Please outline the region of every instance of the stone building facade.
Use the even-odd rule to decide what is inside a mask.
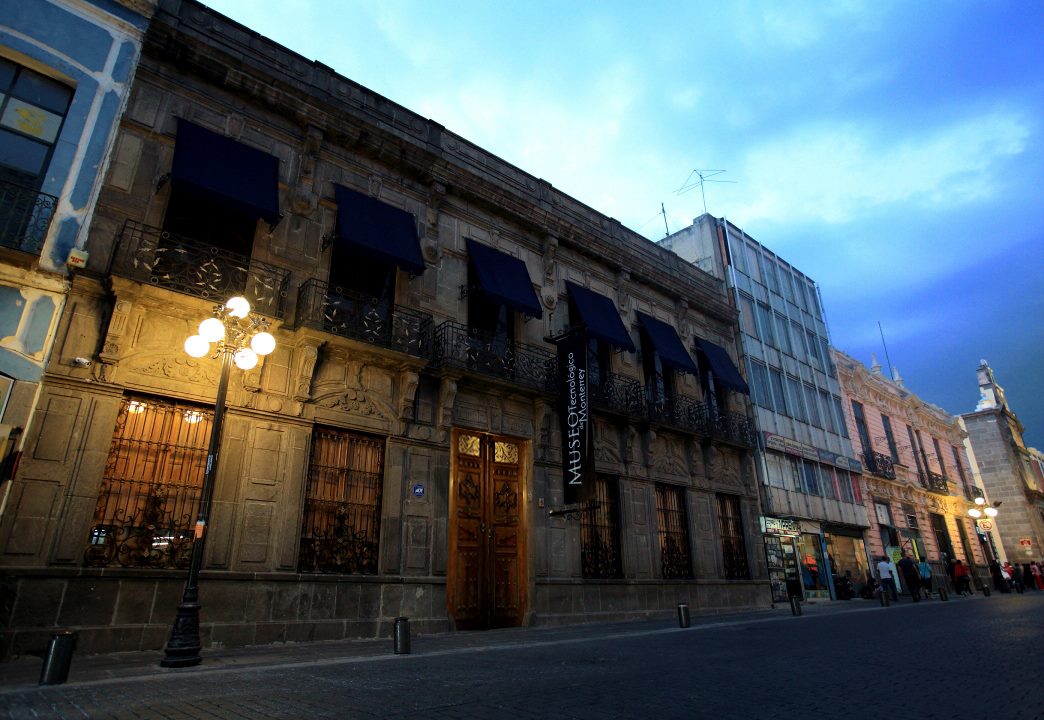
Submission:
[[[1010,562],[1023,564],[1044,559],[1044,467],[1041,463],[1041,452],[1026,446],[1023,440],[1024,427],[1008,404],[1003,388],[998,384],[988,363],[984,359],[977,370],[980,398],[974,411],[961,416],[976,459],[983,486],[993,502],[1003,503],[998,520],[1002,529],[1004,549]]]
[[[0,524],[5,654],[38,650],[56,626],[77,629],[83,652],[160,648],[167,638],[192,546],[220,366],[213,357],[189,358],[181,344],[231,294],[243,294],[276,338],[276,350],[253,369],[231,371],[201,583],[204,647],[386,635],[394,618],[408,615],[417,631],[616,619],[671,613],[680,601],[699,613],[763,607],[770,602],[758,522],[753,425],[735,359],[737,315],[721,281],[438,125],[188,0],[162,0],[153,18],[87,241],[88,265],[75,274],[22,458]],[[575,498],[564,496],[559,339],[581,337],[586,351],[592,466]]]
[[[896,369],[894,379],[887,379],[875,357],[869,369],[852,357],[835,349],[833,353],[843,394],[845,417],[853,445],[863,462],[863,493],[871,525],[867,535],[867,549],[875,561],[885,554],[896,562],[907,552],[916,559],[927,558],[939,577],[944,577],[948,560],[955,559],[971,564],[981,579],[988,579],[988,562],[996,556],[996,541],[967,514],[974,506],[977,484],[974,466],[969,463],[964,446],[964,434],[957,420],[939,408],[923,401],[905,387]]]
[[[695,219],[692,225],[659,242],[725,282],[740,312],[741,346],[759,433],[756,461],[763,514],[761,521],[774,600],[785,603],[792,595],[804,599],[838,598],[836,578],[865,576],[868,567],[863,537],[869,524],[859,482],[861,464],[853,455],[841,407],[841,392],[829,350],[829,333],[817,286],[813,280],[726,219],[705,214]]]
[[[22,450],[69,287],[67,263],[80,263],[90,221],[119,119],[125,104],[154,1],[26,0],[6,6],[0,16],[0,484],[0,495],[5,495]]]

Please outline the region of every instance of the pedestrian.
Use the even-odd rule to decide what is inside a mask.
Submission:
[[[1034,583],[1037,590],[1044,590],[1044,579],[1042,576],[1041,566],[1038,562],[1034,561],[1030,567]]]
[[[920,584],[926,598],[930,598],[932,591],[932,579],[933,571],[925,555],[921,559],[917,566]]]
[[[1032,590],[1037,590],[1032,573],[1032,568],[1031,563],[1025,563],[1022,565],[1023,573],[1023,580],[1027,589]]]
[[[889,594],[894,601],[898,601],[898,598],[892,564],[887,556],[881,556],[881,560],[877,564],[878,575],[880,580],[881,585],[880,592]]]
[[[920,591],[919,574],[917,566],[909,553],[905,553],[897,565],[902,574],[902,578],[914,602],[920,601]]]
[[[972,594],[970,586],[970,574],[967,566],[963,564],[961,560],[956,560],[954,570],[954,580],[955,588],[959,595],[964,596],[967,592],[968,596]]]
[[[1013,581],[1016,592],[1021,593],[1025,591],[1023,568],[1021,565],[1014,565],[1012,573]]]

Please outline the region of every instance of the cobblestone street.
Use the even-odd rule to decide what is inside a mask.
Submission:
[[[160,670],[151,655],[114,663],[112,658],[75,658],[69,684],[39,688],[25,677],[33,668],[26,662],[4,669],[0,714],[12,718],[697,718],[860,718],[879,713],[898,718],[1044,718],[1040,687],[1044,638],[1044,592],[911,603],[906,599],[888,608],[861,601],[810,606],[800,618],[782,610],[735,618],[697,618],[688,630],[660,621],[556,629],[546,628],[413,637],[413,655],[392,655],[390,640],[205,653],[204,665],[191,670]]]

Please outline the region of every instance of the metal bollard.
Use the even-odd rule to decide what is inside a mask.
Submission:
[[[982,587],[983,593],[985,597],[987,597],[991,596],[991,590],[989,586],[984,583]]]
[[[802,614],[801,599],[797,596],[791,596],[790,599],[791,611],[792,609],[792,615],[797,616],[801,616]]]
[[[64,683],[67,679],[73,654],[75,649],[77,637],[76,633],[69,631],[61,631],[54,634],[50,640],[44,660],[39,683],[41,685],[52,685]]]
[[[410,647],[410,636],[409,619],[405,617],[399,617],[394,621],[393,636],[394,654],[409,654],[411,650]]]
[[[690,627],[690,614],[688,605],[685,603],[679,603],[677,606],[678,619],[679,623],[679,627],[684,628]]]

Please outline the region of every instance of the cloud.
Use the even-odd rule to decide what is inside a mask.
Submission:
[[[963,205],[992,196],[1000,187],[1000,179],[994,171],[1000,160],[1024,152],[1032,129],[1018,114],[997,111],[924,132],[913,129],[893,141],[869,126],[854,124],[835,126],[816,124],[768,142],[747,152],[741,171],[751,200],[733,212],[749,221],[846,223],[879,212],[886,206],[911,203],[923,207],[950,207]]]

